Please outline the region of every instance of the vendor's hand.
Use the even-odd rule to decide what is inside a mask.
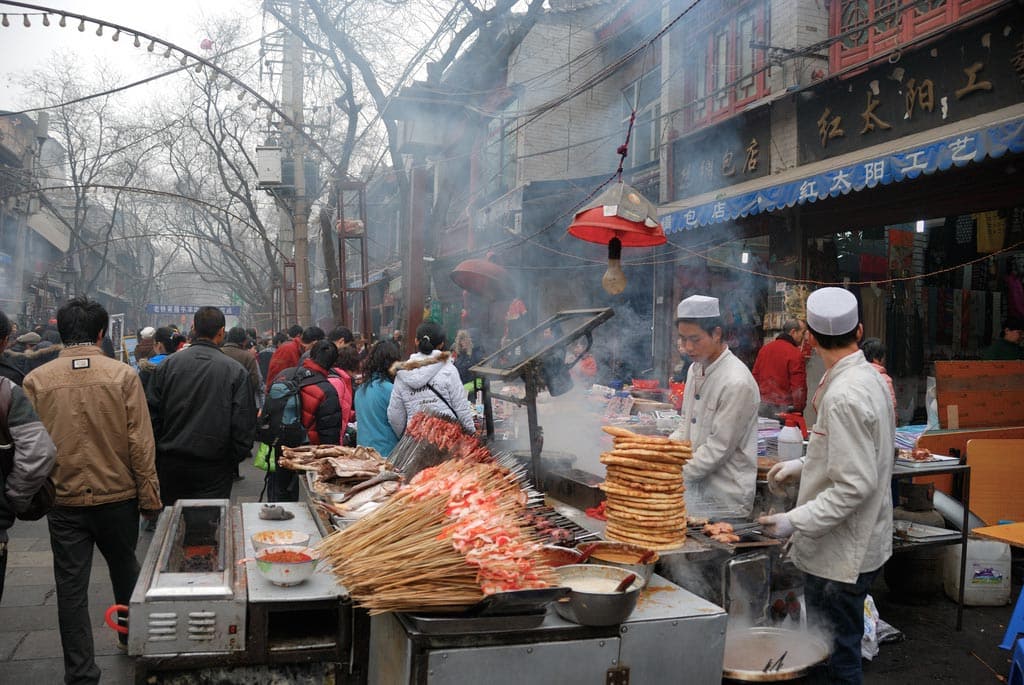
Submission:
[[[148,521],[152,521],[157,519],[161,513],[162,509],[146,509],[140,508],[139,512],[142,517],[143,518]]]
[[[767,475],[767,481],[770,492],[774,494],[780,494],[784,486],[789,482],[794,481],[799,479],[803,468],[803,462],[799,459],[793,459],[779,462],[772,466]]]
[[[779,538],[787,538],[791,536],[795,530],[787,514],[782,513],[771,515],[761,516],[757,521],[762,525],[764,534]]]

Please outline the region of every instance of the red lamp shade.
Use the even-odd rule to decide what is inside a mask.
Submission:
[[[667,239],[657,217],[655,206],[633,188],[620,182],[615,184],[600,195],[587,207],[577,213],[568,230],[571,235],[586,241],[606,245],[614,238],[619,238],[623,247],[650,247],[666,243]]]
[[[459,263],[451,273],[451,278],[458,286],[471,293],[492,301],[506,299],[511,296],[511,283],[508,273],[505,268],[493,262],[488,255],[488,259],[469,259]]]

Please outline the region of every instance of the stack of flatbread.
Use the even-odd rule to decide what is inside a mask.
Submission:
[[[688,442],[674,441],[667,438],[641,435],[619,427],[604,426],[602,430],[614,437],[614,449],[601,455],[600,461],[607,466],[607,479],[599,486],[606,494],[607,535],[609,539],[638,545],[655,550],[667,550],[681,547],[685,542],[687,518],[683,495],[684,489],[682,467],[692,456],[692,450]]]

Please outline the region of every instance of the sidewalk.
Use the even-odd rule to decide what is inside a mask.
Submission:
[[[31,683],[37,685],[55,685],[63,682],[63,662],[58,625],[55,584],[46,518],[33,522],[18,521],[9,532],[9,558],[3,599],[0,605],[0,683]],[[115,645],[116,635],[103,621],[103,613],[114,601],[110,582],[102,555],[95,549],[88,593],[97,663],[102,671],[101,682],[105,685],[129,685],[134,682],[134,659],[122,653]],[[234,483],[232,503],[257,501],[264,475],[247,461],[239,468],[245,479]],[[137,554],[141,563],[153,534],[141,532]]]

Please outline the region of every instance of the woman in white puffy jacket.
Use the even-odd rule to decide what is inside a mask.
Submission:
[[[433,322],[424,322],[416,330],[418,349],[406,362],[397,363],[391,368],[395,376],[394,385],[387,412],[389,423],[397,436],[401,437],[409,420],[418,412],[428,410],[436,414],[455,418],[468,433],[475,433],[473,414],[457,369],[451,361],[449,353],[443,351],[447,339],[440,326]]]

